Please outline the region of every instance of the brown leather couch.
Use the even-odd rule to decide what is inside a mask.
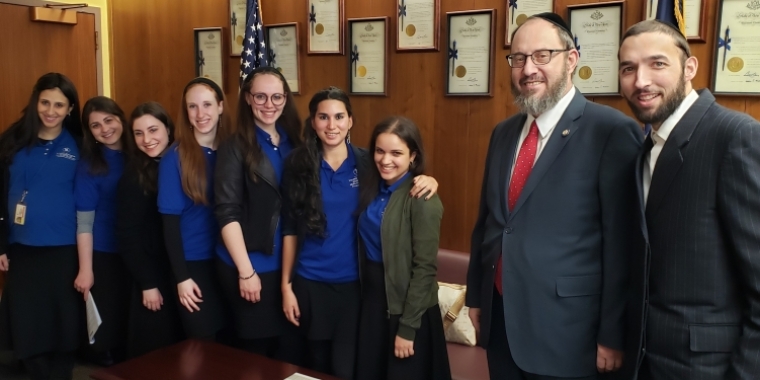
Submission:
[[[455,343],[447,343],[448,354],[453,380],[488,380],[489,376],[485,349],[478,346],[471,347]],[[470,254],[467,253],[442,249],[439,249],[438,256],[438,260],[437,281],[460,284],[466,284],[466,277]]]

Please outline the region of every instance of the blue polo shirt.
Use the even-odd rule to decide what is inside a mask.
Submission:
[[[327,221],[326,228],[326,238],[322,238],[309,234],[304,241],[303,246],[299,255],[297,273],[303,277],[315,281],[330,283],[344,283],[358,280],[358,267],[356,225],[357,221],[356,212],[359,200],[359,186],[355,159],[352,148],[348,144],[348,157],[335,172],[326,161],[322,160],[320,170],[320,180],[323,208]]]
[[[374,262],[383,262],[381,235],[382,218],[392,193],[407,179],[410,174],[408,172],[393,184],[389,186],[384,182],[380,183],[378,196],[369,204],[367,208],[361,215],[359,221],[359,234],[364,244],[367,258]]]
[[[218,224],[213,213],[213,177],[216,158],[216,152],[209,148],[201,147],[206,161],[207,189],[208,204],[195,204],[185,193],[182,187],[180,165],[177,146],[172,146],[159,163],[158,190],[158,209],[161,214],[180,215],[180,225],[184,252],[186,261],[194,261],[205,260],[213,258],[214,250],[219,232]]]
[[[79,162],[76,175],[75,186],[76,211],[95,211],[95,216],[93,228],[93,250],[101,252],[114,253],[118,251],[115,234],[116,212],[116,198],[117,186],[124,170],[124,156],[122,152],[113,150],[101,145],[101,149],[108,166],[108,172],[100,175],[90,175],[90,163],[83,160]]]
[[[277,131],[280,136],[279,146],[273,144],[269,134],[257,126],[256,131],[258,143],[267,158],[273,166],[277,180],[278,185],[281,183],[284,167],[285,158],[289,155],[293,148],[285,132],[281,127],[277,126]],[[282,251],[282,238],[281,225],[278,221],[274,236],[274,245],[272,254],[270,255],[263,252],[248,252],[248,256],[253,266],[258,273],[265,273],[280,270],[282,265],[281,255]],[[217,254],[228,266],[235,266],[231,256],[222,241],[217,246]]]
[[[76,243],[76,218],[74,188],[74,180],[80,155],[77,143],[65,128],[60,135],[51,141],[40,141],[31,148],[24,148],[14,155],[13,162],[10,166],[10,180],[8,194],[8,206],[10,221],[9,242],[33,246],[48,246],[71,245]],[[24,203],[26,207],[25,225],[14,224],[15,209],[25,191]]]

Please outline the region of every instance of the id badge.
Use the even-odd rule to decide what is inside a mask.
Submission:
[[[17,203],[15,210],[14,217],[14,223],[20,225],[24,225],[25,223],[26,212],[27,208],[25,202],[25,198],[29,191],[25,190],[22,194],[21,200]]]
[[[14,218],[14,223],[20,225],[24,225],[25,223],[26,209],[26,205],[23,203],[18,203],[16,206]]]

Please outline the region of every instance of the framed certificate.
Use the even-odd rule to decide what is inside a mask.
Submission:
[[[495,9],[447,13],[448,35],[447,46],[446,95],[451,96],[491,96],[493,87],[494,45]]]
[[[623,1],[612,1],[614,2],[595,3],[572,6],[568,6],[568,20],[579,55],[579,59],[576,71],[573,75],[573,83],[585,96],[619,96],[619,86],[618,75],[619,63],[617,54],[622,31],[625,10]]]
[[[222,27],[214,27],[210,28],[194,28],[195,64],[195,76],[209,78],[218,84],[224,90],[223,39]]]
[[[717,43],[715,47],[713,63],[714,70],[713,81],[713,90],[715,94],[727,95],[756,96],[760,95],[760,43],[757,36],[758,27],[757,20],[760,20],[760,2],[744,0],[721,0],[719,4],[719,11],[717,21]]]
[[[690,0],[684,2],[684,17],[686,25],[686,36],[689,41],[700,42],[705,42],[706,29],[705,29],[707,13],[703,10],[707,7],[707,0]],[[642,3],[643,20],[648,20],[655,19],[660,0],[644,0]],[[673,1],[671,0],[661,0],[664,1]]]
[[[308,27],[307,36],[308,45],[307,54],[343,54],[343,29],[344,7],[344,0],[307,0],[308,6]]]
[[[531,16],[540,13],[553,11],[553,0],[506,0],[507,8],[505,38],[504,47],[510,47],[512,35],[517,28]]]
[[[396,48],[398,51],[409,50],[439,50],[440,18],[440,0],[397,0],[396,37]]]
[[[266,35],[266,42],[268,54],[269,65],[281,72],[286,79],[291,92],[295,94],[300,94],[300,70],[298,52],[298,35],[299,37],[298,23],[285,23],[283,24],[275,24],[264,27]]]
[[[246,22],[246,0],[229,0],[230,40],[230,56],[240,56],[243,49],[243,42],[245,34]]]
[[[356,95],[387,95],[388,59],[387,49],[388,17],[377,17],[375,18],[360,18],[348,20],[349,38],[349,93]]]

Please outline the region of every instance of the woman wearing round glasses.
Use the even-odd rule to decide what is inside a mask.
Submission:
[[[217,263],[218,276],[232,309],[236,334],[242,349],[291,362],[298,361],[296,351],[286,345],[295,334],[287,334],[289,327],[282,312],[282,300],[280,290],[281,266],[280,186],[285,158],[292,149],[301,146],[300,122],[293,98],[285,78],[274,68],[260,67],[247,76],[239,95],[237,134],[219,148],[215,185],[216,206],[215,211],[224,243],[217,246],[217,255],[221,260]]]

